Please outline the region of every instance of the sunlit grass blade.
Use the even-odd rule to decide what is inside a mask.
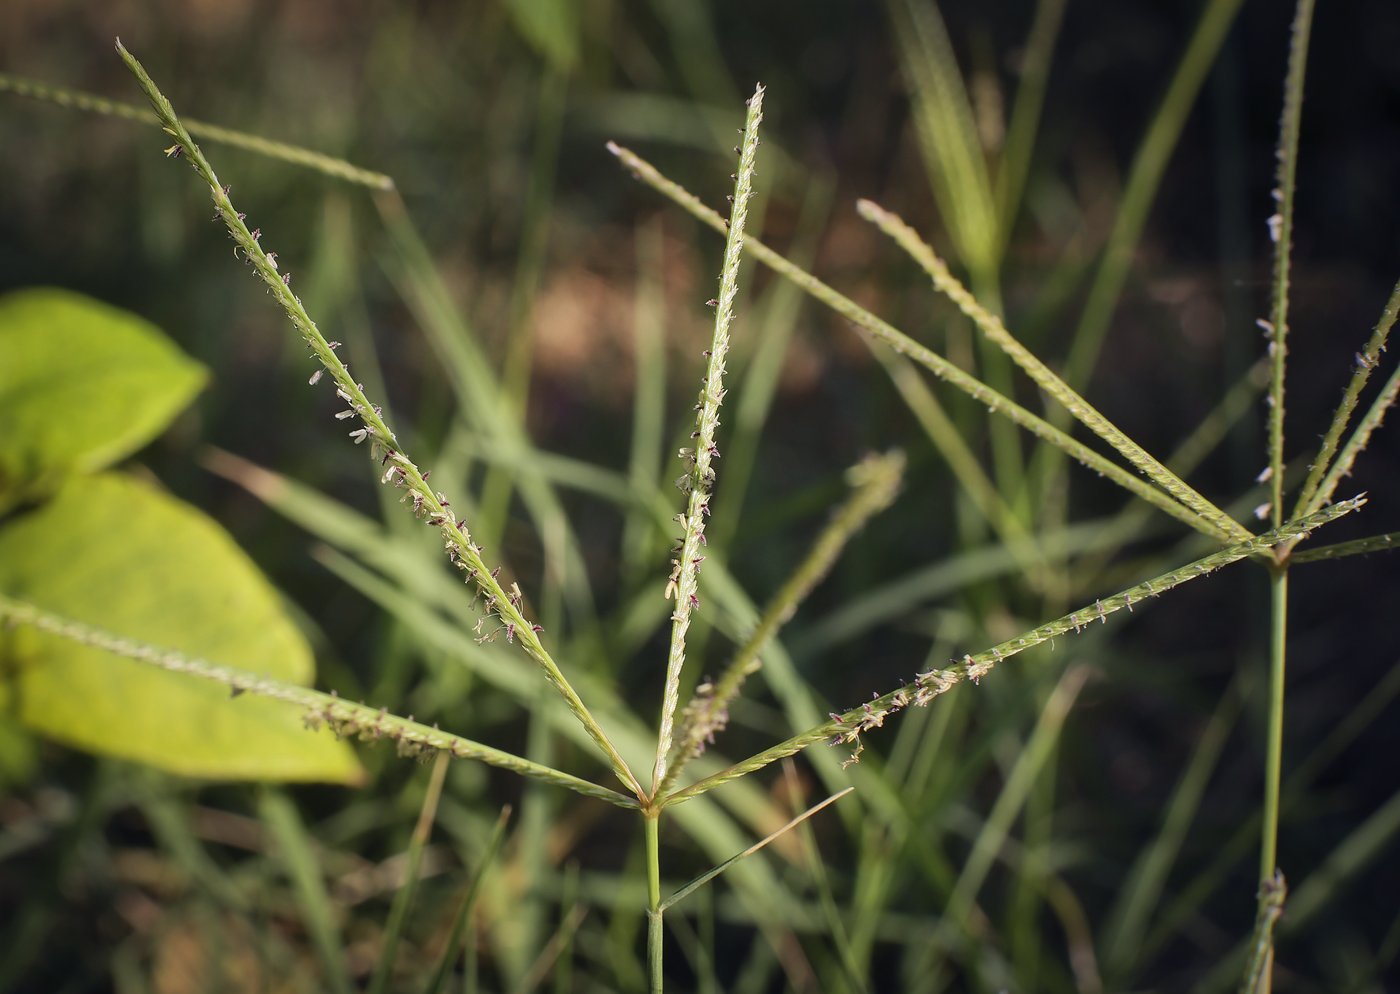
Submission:
[[[1357,363],[1351,379],[1310,469],[1309,474],[1299,494],[1292,516],[1296,517],[1314,510],[1318,505],[1314,498],[1328,469],[1360,396],[1385,349],[1387,338],[1400,312],[1400,282],[1398,282],[1387,303],[1369,341],[1361,352],[1357,353]]]
[[[476,429],[509,454],[521,497],[534,522],[545,553],[545,582],[561,590],[580,627],[587,627],[593,623],[594,605],[584,560],[562,505],[538,468],[539,457],[518,418],[512,416],[502,397],[502,389],[474,331],[452,297],[398,194],[391,191],[373,198],[395,253],[388,267],[394,283],[442,363],[463,415]]]
[[[727,725],[729,708],[748,677],[762,666],[761,656],[783,625],[790,619],[811,591],[832,569],[848,541],[867,521],[892,503],[901,484],[904,465],[904,455],[897,451],[883,456],[870,456],[851,470],[849,478],[855,489],[849,500],[838,510],[806,556],[766,608],[763,615],[719,679],[697,694],[686,709],[680,732],[659,788],[663,797],[687,763],[704,749],[704,744]]]
[[[666,324],[663,261],[665,242],[660,214],[637,227],[634,237],[638,271],[633,320],[635,364],[631,443],[627,476],[633,490],[644,492],[658,489],[662,472],[666,407]],[[651,565],[647,560],[660,534],[644,508],[634,505],[626,507],[622,554],[631,586],[639,585]]]
[[[1279,543],[1315,529],[1365,504],[1362,497],[1334,505],[1302,521],[1291,523],[1124,590],[979,653],[965,655],[961,663],[917,675],[915,682],[833,717],[828,721],[665,798],[668,804],[677,803],[731,781],[823,740],[856,742],[861,732],[881,725],[889,715],[911,704],[922,705],[966,679],[978,680],[1005,659],[1070,632],[1077,632],[1094,622],[1156,596],[1173,587],[1250,556],[1263,553]]]
[[[635,799],[554,769],[544,767],[496,749],[364,705],[351,703],[333,695],[256,675],[130,639],[41,610],[22,602],[0,597],[0,617],[129,658],[155,665],[167,670],[212,680],[229,686],[234,696],[245,692],[282,701],[302,709],[311,728],[325,722],[343,735],[358,734],[371,739],[387,738],[397,742],[401,752],[412,756],[425,749],[443,751],[457,758],[473,759],[627,807],[637,807]]]
[[[407,918],[408,911],[416,894],[422,854],[432,829],[449,759],[448,753],[439,752],[436,756],[417,822],[408,847],[404,882],[395,895],[385,927],[377,963],[366,989],[367,994],[385,994],[396,962],[397,949]]]
[[[529,994],[534,991],[549,973],[571,942],[578,927],[586,916],[588,909],[580,903],[574,903],[566,914],[558,929],[545,945],[530,968],[515,988],[516,994]]]
[[[733,411],[733,428],[725,458],[725,473],[717,483],[717,501],[707,533],[710,545],[722,555],[727,551],[742,515],[762,431],[771,409],[803,301],[801,290],[789,281],[774,281],[765,293],[754,351],[746,367]],[[821,174],[809,182],[790,251],[801,266],[810,267],[831,209],[834,181]]]
[[[502,399],[509,415],[522,422],[528,407],[529,389],[534,360],[532,316],[542,280],[547,249],[568,78],[552,68],[544,73],[538,85],[534,140],[527,183],[515,275],[512,283],[506,352],[501,375]],[[492,467],[482,488],[481,513],[483,539],[489,546],[497,543],[508,513],[513,480],[498,467]]]
[[[392,177],[358,167],[344,160],[325,155],[305,148],[187,118],[183,122],[191,135],[304,167],[357,184],[380,190],[394,190]],[[68,108],[125,119],[152,126],[161,126],[161,119],[151,110],[122,102],[9,74],[0,73],[0,91],[33,98]]]
[[[1038,0],[1033,22],[1019,61],[1019,80],[994,183],[994,198],[997,211],[999,237],[1003,252],[1020,207],[1040,121],[1053,53],[1062,23],[1067,0]]]
[[[914,122],[924,161],[941,215],[964,263],[974,272],[976,281],[994,287],[1000,240],[992,188],[972,109],[945,25],[934,0],[889,0],[887,5],[894,29],[893,34],[903,74],[909,83],[915,111]]]
[[[688,896],[711,880],[742,860],[754,854],[785,833],[855,789],[850,787],[829,797],[823,801],[813,806],[770,835],[696,878],[659,903],[659,910],[663,912]]]
[[[484,851],[472,876],[466,892],[450,927],[447,941],[435,972],[424,990],[424,994],[441,994],[448,977],[452,972],[461,949],[466,931],[471,926],[472,916],[484,880],[500,850],[511,813],[511,805],[505,805],[493,828]]]
[[[1140,471],[1177,499],[1237,541],[1251,534],[1124,434],[1007,331],[1000,318],[979,303],[950,272],[929,246],[902,219],[869,200],[859,200],[857,206],[859,213],[896,241],[927,273],[938,290],[946,295],[1047,394],[1126,458]]]
[[[371,440],[371,452],[384,466],[392,463],[382,482],[393,482],[413,498],[413,509],[443,536],[454,560],[458,561],[476,583],[511,641],[518,637],[523,649],[540,664],[546,675],[610,761],[618,778],[639,797],[643,796],[640,785],[571,686],[536,633],[541,630],[519,612],[520,597],[505,591],[485,564],[463,521],[457,521],[445,496],[431,489],[417,466],[402,452],[400,443],[303,308],[300,300],[290,291],[290,274],[279,275],[276,263],[261,246],[231,202],[228,193],[166,99],[136,59],[118,42],[118,51],[149,98],[166,131],[176,139],[178,148],[208,186],[219,216],[259,278],[268,286],[317,360],[336,384],[337,391],[364,426],[351,433],[356,442]]]
[[[276,852],[293,884],[305,926],[321,961],[325,985],[335,994],[349,994],[351,987],[342,944],[325,884],[322,866],[295,804],[284,792],[270,786],[263,788],[259,796],[259,813],[276,846]]]
[[[749,237],[744,248],[775,271],[791,281],[853,323],[923,365],[994,412],[999,413],[1091,469],[1195,529],[1227,541],[1230,534],[1202,518],[1170,496],[1088,448],[1054,426],[994,390],[785,259],[757,240]],[[686,190],[662,176],[654,167],[631,152],[611,142],[608,147],[634,175],[719,232],[726,232],[723,219]]]
[[[1138,957],[1144,933],[1163,891],[1168,875],[1197,812],[1206,786],[1215,769],[1226,740],[1244,702],[1237,681],[1224,695],[1201,736],[1168,804],[1161,828],[1154,839],[1142,849],[1122,884],[1113,908],[1107,917],[1102,943],[1104,968],[1115,983],[1120,982]]]
[[[808,869],[817,890],[829,934],[850,987],[857,994],[864,994],[867,988],[860,968],[853,953],[845,925],[842,920],[815,835],[805,818],[799,827]],[[795,765],[789,757],[783,761],[783,771],[790,799],[796,816],[801,814],[805,800]]]
[[[1019,814],[1040,771],[1053,752],[1068,714],[1091,671],[1086,667],[1074,667],[1065,672],[1043,707],[1035,727],[1007,777],[994,805],[963,866],[952,894],[944,909],[937,938],[927,948],[918,971],[931,980],[939,971],[943,957],[963,944],[968,914],[1010,830],[1012,823]]]

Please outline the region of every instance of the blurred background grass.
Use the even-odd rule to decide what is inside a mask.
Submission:
[[[853,209],[859,195],[896,210],[952,256],[920,153],[889,18],[879,3],[604,0],[542,6],[542,29],[507,4],[222,0],[111,3],[10,0],[0,10],[0,70],[139,103],[139,95],[110,48],[119,34],[186,115],[335,154],[394,177],[446,286],[509,384],[529,383],[523,418],[537,447],[626,473],[632,436],[635,325],[664,313],[667,442],[687,427],[721,243],[618,169],[602,142],[629,144],[714,206],[722,203],[742,97],[756,79],[768,87],[761,236],[853,298],[965,366],[977,366],[970,328]],[[139,459],[168,487],[223,521],[289,598],[317,645],[322,685],[432,717],[510,749],[527,749],[520,703],[468,676],[444,685],[439,653],[307,554],[315,540],[250,495],[200,468],[202,447],[214,444],[380,517],[361,451],[348,446],[281,315],[237,265],[199,187],[163,159],[151,130],[0,95],[0,290],[47,283],[78,289],[151,318],[216,373],[200,403]],[[802,675],[826,700],[846,705],[909,677],[933,651],[960,655],[1039,617],[1040,603],[1015,576],[982,577],[956,556],[992,542],[886,374],[845,322],[748,267],[732,368],[745,375],[765,321],[789,334],[742,506],[726,506],[723,461],[715,527],[733,530],[727,565],[758,604],[776,590],[844,490],[840,474],[866,451],[900,445],[911,455],[904,497],[868,528],[783,635]],[[254,789],[180,784],[123,770],[114,798],[83,822],[96,761],[47,746],[40,776],[0,805],[0,917],[15,937],[43,879],[63,884],[18,985],[25,990],[249,990],[313,985],[318,970],[298,907],[268,882],[253,910],[219,899],[215,880],[261,858]],[[1099,936],[1127,871],[1149,841],[1227,686],[1246,689],[1166,888],[1169,902],[1258,808],[1266,598],[1263,572],[1243,567],[1176,592],[1076,655],[1103,670],[1073,711],[1042,791],[1047,837],[1016,829],[1073,889]],[[1254,0],[1245,3],[1173,153],[1088,395],[1153,454],[1171,453],[1261,354],[1273,157],[1290,11]],[[1318,11],[1302,130],[1288,417],[1295,454],[1320,433],[1400,265],[1400,10],[1356,0]],[[1054,365],[1064,357],[1134,152],[1199,15],[1185,2],[1075,0],[1067,5],[1022,208],[1000,273],[1008,327]],[[425,464],[453,460],[491,511],[481,450],[451,451],[457,408],[450,377],[394,283],[398,265],[367,191],[246,152],[207,149],[329,336],[346,340],[356,372],[381,365],[395,427]],[[1391,608],[1400,585],[1384,556],[1296,571],[1285,774],[1369,701],[1376,710],[1285,819],[1280,860],[1291,881],[1305,878],[1395,793],[1396,709],[1374,695],[1400,657]],[[941,757],[947,783],[891,866],[914,867],[922,844],[959,867],[1050,687],[1029,668],[964,691],[960,748]],[[385,898],[352,899],[345,887],[405,847],[424,775],[384,754],[368,792],[313,787],[295,792],[333,880],[353,973],[373,951]],[[1284,941],[1277,986],[1355,992],[1382,983],[1395,950],[1400,871],[1380,847],[1359,879],[1339,880],[1324,917]],[[978,117],[979,139],[996,155],[1034,11],[1028,2],[941,4]],[[1136,987],[1191,988],[1249,931],[1255,886],[1251,850],[1130,974]],[[1083,989],[1058,918],[1027,907],[1014,865],[987,886],[988,948],[1015,962],[1015,989]],[[560,871],[533,891],[543,908],[558,908],[570,861],[613,880],[634,875],[632,825],[585,804],[554,803],[546,862]],[[638,581],[620,553],[625,518],[608,501],[561,489],[603,618],[629,606]],[[459,763],[445,795],[461,819],[436,852],[439,907],[519,784]],[[670,956],[678,985],[777,990],[802,978],[765,966],[742,914],[720,915],[712,975],[703,954]],[[888,886],[871,984],[893,991],[944,899],[930,883]],[[584,923],[575,975],[555,989],[631,989],[634,928],[606,906]],[[1246,492],[1264,463],[1257,404],[1190,479],[1221,502]],[[1383,431],[1353,481],[1372,496],[1364,520],[1340,523],[1329,542],[1395,528],[1400,444]],[[857,819],[825,826],[822,842],[840,902],[859,906],[877,831]],[[663,634],[594,660],[648,721],[659,699]],[[542,549],[524,506],[515,501],[495,543],[528,590],[538,590]],[[785,728],[778,702],[759,689],[722,746],[734,758]],[[1096,521],[1123,502],[1107,483],[1073,475],[1069,520]],[[870,591],[946,561],[947,579],[902,602]],[[1126,580],[1172,547],[1162,529],[1109,567]],[[993,454],[979,413],[950,395],[944,401],[989,467]],[[827,990],[848,985],[813,925],[802,938]],[[197,849],[184,851],[158,823],[156,797],[175,806]],[[997,968],[964,966],[955,983],[995,991]],[[486,945],[487,987],[520,980]],[[814,886],[799,861],[774,860],[796,889]],[[85,854],[57,878],[48,866],[67,846]],[[730,650],[712,638],[704,669],[716,672]],[[777,774],[762,785],[787,809],[786,782]],[[1026,929],[1044,938],[1043,961],[1026,953]],[[871,736],[872,752],[890,754],[893,729]],[[432,947],[428,916],[411,941]]]

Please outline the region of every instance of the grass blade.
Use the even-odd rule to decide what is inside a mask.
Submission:
[[[964,263],[973,271],[976,282],[994,287],[1000,244],[995,203],[971,105],[941,14],[932,0],[891,0],[887,3],[903,75],[911,84],[916,132],[940,213]]]
[[[1053,52],[1063,20],[1067,0],[1038,0],[1033,23],[1020,60],[1019,82],[996,177],[994,191],[1002,253],[1020,207],[1042,111]]]
[[[799,827],[809,872],[815,884],[829,933],[851,989],[858,994],[865,994],[867,988],[853,953],[847,932],[839,911],[814,833],[805,819]],[[795,816],[801,813],[805,798],[791,757],[783,760],[784,775]]]
[[[931,981],[938,970],[945,950],[961,944],[969,912],[1010,830],[1043,766],[1053,752],[1066,718],[1091,671],[1086,666],[1066,670],[1043,708],[1034,730],[1017,759],[964,865],[941,919],[938,938],[929,945],[920,972]]]
[[[832,803],[854,790],[854,787],[849,787],[833,795],[804,812],[770,835],[696,878],[666,899],[659,903],[658,909],[662,913],[735,864],[753,854]]]
[[[505,830],[511,814],[511,805],[506,805],[502,810],[493,829],[478,865],[472,876],[466,892],[448,933],[448,940],[433,976],[423,994],[441,994],[447,979],[454,967],[462,946],[465,933],[470,924],[472,914],[484,880],[499,851],[505,836]]]
[[[403,884],[395,895],[387,921],[377,964],[366,989],[368,994],[384,994],[396,961],[397,947],[417,888],[419,868],[423,849],[430,835],[449,759],[447,752],[439,752],[436,757],[418,819],[407,852],[406,876]]]
[[[259,795],[259,814],[276,844],[277,854],[293,884],[308,933],[321,961],[325,983],[334,994],[348,994],[352,989],[346,967],[342,943],[325,886],[323,870],[295,804],[284,792],[265,786]]]
[[[633,491],[644,492],[658,490],[662,470],[666,414],[665,295],[663,261],[665,245],[661,214],[636,229],[635,250],[638,267],[633,336],[636,364],[634,388],[631,448],[629,458],[628,480]],[[650,564],[648,558],[658,533],[645,509],[635,505],[627,505],[623,542],[623,555],[630,585],[635,588],[645,577]]]
[[[1187,832],[1198,810],[1202,796],[1244,701],[1237,682],[1225,694],[1202,734],[1168,804],[1161,829],[1149,845],[1143,849],[1125,879],[1114,907],[1106,919],[1107,925],[1102,943],[1104,967],[1112,979],[1121,980],[1137,959],[1149,918],[1159,901],[1168,876]]]
[[[1013,555],[1032,586],[1043,590],[1045,562],[1026,529],[992,482],[933,392],[919,375],[909,359],[870,339],[868,345],[885,367],[901,396],[978,511],[997,533],[1004,545]]]

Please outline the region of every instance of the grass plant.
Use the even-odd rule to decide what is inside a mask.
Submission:
[[[1084,397],[1168,158],[1240,3],[1210,0],[1138,151],[1064,363],[1040,357],[1003,306],[1003,267],[1023,201],[1064,2],[1040,0],[1004,145],[993,155],[940,12],[931,2],[889,0],[920,147],[954,258],[946,262],[909,222],[867,199],[856,210],[893,240],[981,337],[979,358],[960,364],[812,275],[816,234],[830,207],[830,181],[811,179],[790,258],[757,239],[764,87],[747,100],[727,218],[628,148],[606,144],[625,170],[725,240],[692,430],[678,448],[681,477],[668,481],[665,238],[659,222],[639,224],[632,429],[625,472],[539,449],[525,426],[533,359],[526,327],[539,290],[568,79],[562,63],[544,70],[526,224],[507,321],[512,335],[499,373],[435,264],[392,179],[334,158],[181,118],[134,55],[116,45],[153,110],[3,75],[0,90],[161,127],[208,192],[236,250],[306,345],[312,385],[333,389],[377,479],[426,530],[372,520],[333,497],[220,450],[203,462],[318,539],[318,562],[382,610],[424,665],[422,682],[382,707],[260,676],[60,615],[17,595],[0,596],[3,620],[299,709],[309,728],[395,743],[398,755],[432,765],[392,802],[368,801],[335,817],[417,821],[395,851],[403,864],[368,969],[354,973],[343,899],[326,886],[333,849],[315,838],[288,794],[265,787],[257,805],[319,967],[318,990],[448,990],[478,990],[478,947],[489,946],[499,989],[574,991],[580,961],[606,990],[678,990],[688,972],[703,990],[719,989],[717,929],[753,935],[732,990],[1049,990],[1093,994],[1138,984],[1213,895],[1239,889],[1232,872],[1260,839],[1253,933],[1237,932],[1199,989],[1273,990],[1279,942],[1303,929],[1400,831],[1400,802],[1392,797],[1293,887],[1279,870],[1278,841],[1305,790],[1400,691],[1399,669],[1291,776],[1283,776],[1290,568],[1391,548],[1399,532],[1298,549],[1315,532],[1363,508],[1365,495],[1334,499],[1400,391],[1396,370],[1352,426],[1400,308],[1397,284],[1306,471],[1287,458],[1284,429],[1293,209],[1312,0],[1297,3],[1282,114],[1267,363],[1250,368],[1171,456],[1158,459]],[[993,534],[932,567],[879,581],[788,640],[787,627],[830,576],[853,582],[859,535],[910,491],[914,462],[902,449],[868,455],[847,472],[845,500],[819,492],[830,516],[764,605],[743,587],[744,500],[803,294],[852,325],[965,498],[956,511],[965,535]],[[1238,674],[1215,702],[1153,830],[1100,907],[1086,905],[1070,875],[1078,856],[1062,843],[1057,779],[1075,703],[1115,668],[1111,638],[1127,619],[1177,587],[1248,559],[1270,576],[1267,689]],[[199,136],[369,188],[388,246],[384,270],[441,363],[457,407],[440,446],[390,423],[371,349],[351,372],[194,138]],[[804,664],[812,655],[952,590],[969,591],[967,604],[933,619],[925,667],[856,706],[827,697]],[[1213,862],[1179,887],[1180,864],[1240,717],[1254,698],[1266,699],[1263,795]],[[1215,502],[1187,481],[1263,391],[1268,399],[1267,468],[1252,490]],[[216,914],[248,914],[258,888],[210,861],[180,807],[148,795],[149,820]],[[450,759],[472,760],[526,778],[518,825],[457,801]],[[674,39],[701,39],[682,61],[687,87],[711,100],[732,95],[693,3],[656,4]],[[573,501],[580,493],[611,507],[621,522],[618,590],[598,591]],[[631,854],[622,873],[568,865],[561,855],[610,809],[627,811]],[[1062,490],[1070,461],[1102,477],[1125,502],[1108,518],[1070,524]],[[469,691],[516,716],[518,754],[453,733]],[[451,836],[473,871],[446,900],[424,875],[435,837]],[[535,531],[537,584],[509,538],[520,511]],[[628,665],[641,666],[660,688],[657,721],[640,716],[656,702],[628,688]],[[1359,972],[1374,978],[1400,949],[1394,928]],[[780,277],[758,295],[748,257]],[[26,965],[15,952],[0,967],[2,991]],[[733,427],[721,430],[728,390],[740,390]],[[828,867],[822,850],[839,844],[851,858]],[[21,941],[42,927],[25,918],[15,929]],[[1173,539],[1138,550],[1144,534]]]

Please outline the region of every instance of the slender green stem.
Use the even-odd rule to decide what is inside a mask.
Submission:
[[[382,190],[394,190],[396,185],[390,176],[358,167],[346,161],[292,145],[186,118],[184,123],[191,135],[301,166],[360,185]],[[67,108],[125,119],[152,126],[161,126],[161,118],[148,109],[84,92],[51,85],[11,74],[0,73],[0,91],[45,101]]]
[[[1360,395],[1377,365],[1390,331],[1400,313],[1400,282],[1397,282],[1370,339],[1362,352],[1357,353],[1357,364],[1351,380],[1315,459],[1294,508],[1293,518],[1314,511],[1321,503],[1316,497],[1324,475],[1329,468],[1343,433],[1357,404]]]
[[[422,853],[431,833],[450,755],[445,752],[438,752],[416,825],[407,852],[406,878],[395,896],[386,924],[378,962],[366,990],[368,994],[385,994],[395,964],[397,947],[416,892]]]
[[[325,723],[343,738],[355,734],[373,742],[385,737],[397,743],[399,754],[412,757],[426,750],[438,750],[459,758],[476,760],[627,808],[637,808],[639,802],[629,796],[482,744],[365,705],[348,702],[336,696],[213,663],[203,659],[133,640],[47,612],[26,603],[0,597],[0,620],[31,625],[37,629],[171,671],[209,679],[227,685],[235,698],[246,692],[301,707],[307,727],[314,729]]]
[[[1286,889],[1277,866],[1277,844],[1280,802],[1286,666],[1288,589],[1288,569],[1286,565],[1271,566],[1271,614],[1268,719],[1264,779],[1264,797],[1261,821],[1260,863],[1258,905],[1249,961],[1241,988],[1241,994],[1266,994],[1271,987],[1270,978],[1273,960],[1273,927],[1281,912]]]
[[[868,200],[857,201],[858,212],[896,241],[928,274],[936,289],[948,296],[981,330],[987,338],[1006,353],[1047,394],[1126,458],[1141,472],[1202,517],[1212,522],[1235,541],[1246,540],[1251,533],[1202,496],[1114,425],[1008,332],[1000,318],[983,306],[949,271],[946,265],[909,225],[897,215]]]
[[[718,297],[709,303],[717,308],[715,326],[699,400],[693,447],[682,448],[681,454],[689,463],[689,470],[676,484],[688,493],[687,511],[677,517],[684,530],[666,592],[675,602],[651,795],[654,799],[665,775],[672,744],[675,714],[679,703],[680,675],[686,660],[686,637],[693,610],[699,607],[698,584],[706,517],[710,514],[709,501],[715,475],[711,462],[720,455],[714,440],[725,390],[723,384],[744,242],[744,231],[752,190],[764,91],[760,84],[748,102],[748,111],[741,150]]]
[[[464,521],[457,521],[445,496],[429,487],[424,474],[401,450],[399,441],[349,372],[290,289],[290,274],[280,273],[274,255],[265,251],[229,198],[229,188],[224,187],[170,104],[137,60],[118,41],[117,50],[139,82],[160,119],[164,130],[177,140],[167,154],[184,156],[208,185],[218,213],[230,231],[236,246],[280,303],[314,355],[335,382],[337,395],[349,405],[350,411],[363,425],[350,434],[357,444],[369,439],[373,456],[388,468],[382,479],[406,491],[402,500],[411,498],[415,513],[440,532],[451,558],[464,570],[486,600],[486,610],[502,627],[481,636],[492,641],[503,632],[510,642],[518,638],[526,652],[535,659],[611,764],[616,775],[640,799],[645,796],[640,784],[538,638],[539,627],[526,619],[518,608],[522,599],[516,587],[507,593],[481,558],[481,548],[474,543]]]
[[[1019,81],[994,186],[994,197],[997,209],[999,242],[1003,248],[1009,241],[1022,198],[1042,111],[1054,49],[1062,23],[1067,0],[1039,0],[1033,22],[1020,60]]]
[[[753,238],[745,239],[745,248],[759,260],[862,329],[921,364],[992,411],[1001,414],[1099,474],[1193,528],[1222,541],[1230,541],[1231,533],[1202,518],[1166,493],[1130,473],[1031,412],[1017,404],[906,335]],[[719,232],[726,232],[724,219],[683,188],[663,176],[654,167],[629,150],[610,142],[607,146],[634,175]]]
[[[967,921],[977,897],[1040,771],[1051,755],[1069,712],[1092,670],[1080,665],[1066,671],[1047,700],[1033,731],[1019,755],[995,803],[975,841],[941,917],[937,939],[928,946],[928,955],[921,965],[921,972],[931,975],[937,970],[946,951],[961,944],[967,930]]]
[[[644,813],[647,884],[648,890],[648,932],[647,939],[649,983],[650,994],[663,994],[663,910],[661,906],[659,860],[659,829],[660,809]]]
[[[1273,876],[1276,865],[1282,743],[1284,711],[1287,635],[1288,571],[1286,567],[1278,567],[1271,571],[1271,610],[1268,725],[1265,761],[1263,814],[1261,827],[1260,880],[1267,880]]]
[[[1247,951],[1248,955],[1247,967],[1240,988],[1240,994],[1268,994],[1272,987],[1271,980],[1274,957],[1273,936],[1274,926],[1282,914],[1287,895],[1287,885],[1281,873],[1275,873],[1261,882],[1258,894],[1259,902],[1255,925]]]
[[[759,622],[719,679],[700,688],[686,709],[678,740],[660,787],[661,795],[670,789],[685,765],[702,752],[705,744],[727,725],[729,706],[740,691],[747,677],[761,668],[761,653],[819,581],[830,571],[850,538],[874,515],[891,505],[899,489],[905,460],[898,450],[884,456],[872,455],[852,469],[850,476],[856,490],[820,535],[807,556],[769,604]]]
[[[472,877],[466,893],[450,928],[448,940],[434,975],[425,989],[425,994],[441,994],[461,950],[464,935],[470,924],[471,918],[483,881],[501,846],[512,809],[507,804],[502,810],[479,863]]]
[[[915,682],[841,714],[833,713],[830,720],[664,798],[663,804],[678,803],[745,775],[821,741],[854,743],[862,732],[881,726],[889,715],[911,704],[922,706],[964,680],[977,681],[1005,659],[1070,632],[1077,633],[1093,622],[1158,595],[1169,589],[1244,558],[1265,553],[1274,546],[1319,527],[1365,503],[1361,498],[1340,502],[1298,522],[1294,522],[1151,579],[976,654],[969,654],[952,666],[917,674]]]

